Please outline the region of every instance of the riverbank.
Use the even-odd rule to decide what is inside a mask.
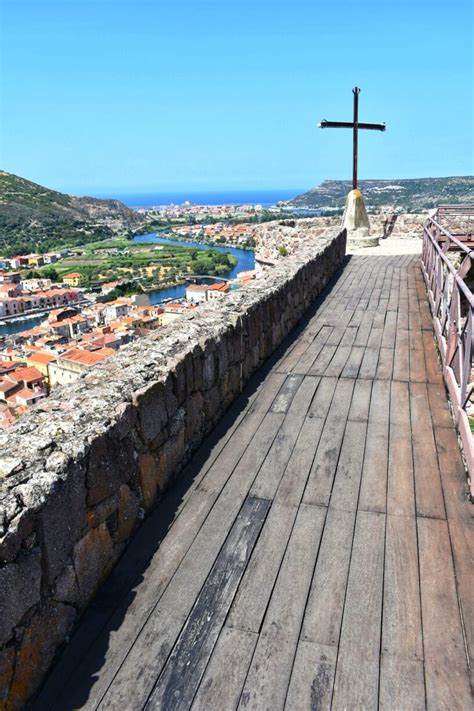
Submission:
[[[223,273],[215,275],[217,278],[234,279],[240,271],[252,271],[255,267],[254,251],[239,248],[219,246],[215,245],[211,246],[205,243],[188,241],[187,245],[204,252],[212,250],[231,254],[236,260],[235,266]],[[149,290],[141,288],[142,292],[148,297],[151,304],[163,303],[184,298],[186,289],[186,281],[181,279],[178,283],[169,281],[159,288],[153,288]],[[40,324],[45,317],[32,315],[27,321],[14,324],[12,323],[0,327],[0,336],[13,335],[32,328]],[[140,235],[133,239],[131,243],[156,245],[183,246],[180,241],[159,237],[156,232]]]
[[[252,271],[255,267],[255,256],[254,251],[229,246],[215,245],[208,245],[207,243],[197,242],[189,240],[187,244],[192,247],[204,251],[211,251],[213,250],[225,253],[229,253],[237,259],[236,265],[230,271],[215,276],[221,276],[227,279],[234,279],[240,271]],[[133,239],[133,242],[144,244],[154,244],[182,246],[181,240],[160,237],[155,231],[146,235],[139,235]]]

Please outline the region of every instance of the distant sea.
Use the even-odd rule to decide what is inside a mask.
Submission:
[[[303,189],[280,190],[252,190],[209,192],[167,192],[145,193],[112,193],[96,195],[98,197],[118,199],[130,207],[134,208],[173,204],[180,205],[187,201],[199,205],[247,204],[261,204],[266,207],[274,205],[279,201],[291,199],[305,190]]]

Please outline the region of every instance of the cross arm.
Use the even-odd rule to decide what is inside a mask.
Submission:
[[[322,120],[318,125],[319,128],[354,128],[354,122],[341,122]],[[374,130],[385,131],[386,127],[385,123],[380,124],[364,123],[358,123],[356,128],[361,129]]]

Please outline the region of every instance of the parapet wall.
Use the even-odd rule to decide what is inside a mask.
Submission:
[[[294,327],[340,265],[345,255],[346,235],[339,228],[306,243],[254,283],[212,306],[200,306],[199,311],[125,348],[85,378],[44,401],[0,437],[0,708],[19,709],[39,686],[57,650],[82,611],[116,563],[136,527],[206,437],[254,371],[263,363]]]

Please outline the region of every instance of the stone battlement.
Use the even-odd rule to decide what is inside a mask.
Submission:
[[[55,398],[54,393],[0,437],[0,706],[20,708],[37,689],[56,651],[81,613],[118,560],[135,528],[186,464],[254,372],[292,330],[344,260],[347,234],[338,227],[315,239],[301,240],[297,250],[244,290],[233,293],[223,301],[206,307],[126,348]]]

